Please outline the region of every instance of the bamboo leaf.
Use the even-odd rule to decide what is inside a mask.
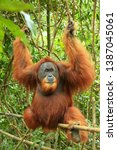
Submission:
[[[0,26],[0,41],[3,41],[4,37],[4,32],[2,28]]]
[[[0,10],[7,11],[16,12],[24,10],[26,11],[27,10],[33,10],[34,8],[32,4],[27,4],[22,1],[23,2],[12,0],[14,1],[8,0],[0,0]]]
[[[0,23],[3,27],[6,26],[11,32],[15,37],[19,37],[24,43],[26,45],[28,45],[28,41],[25,34],[24,35],[24,31],[23,33],[20,28],[18,27],[20,26],[15,25],[11,20],[3,18],[4,17],[0,16]]]
[[[2,50],[2,42],[4,38],[4,31],[2,25],[0,23],[0,53]]]

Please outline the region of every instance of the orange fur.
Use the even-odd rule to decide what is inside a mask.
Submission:
[[[25,122],[28,127],[28,128],[32,129],[36,129],[39,125],[38,120],[37,121],[36,117],[30,107],[26,108],[28,109],[25,109],[23,117]]]
[[[70,107],[65,114],[64,119],[64,123],[70,124],[74,124],[78,122],[79,124],[80,125],[87,126],[87,123],[84,116],[83,115],[80,111],[80,110],[74,107]],[[82,131],[79,131],[80,136],[80,140],[85,143],[86,142],[88,141],[88,132],[86,131],[80,130]],[[72,137],[69,130],[67,131],[68,137],[68,138],[72,140]]]
[[[31,56],[27,47],[26,48],[24,44],[23,44],[19,38],[16,38],[16,39],[13,44],[14,50],[14,55],[13,66],[14,68],[13,72],[13,76],[15,80],[19,81],[19,83],[24,85],[27,89],[31,89],[36,87],[36,73],[38,69],[39,66],[37,62],[37,64],[33,64],[31,57]]]
[[[41,59],[40,61],[35,64],[33,64],[28,48],[23,44],[19,38],[16,39],[13,44],[14,48],[14,55],[13,68],[14,66],[13,77],[17,80],[18,80],[20,84],[22,84],[28,89],[35,89],[33,100],[31,106],[27,108],[24,112],[24,119],[27,126],[32,129],[36,129],[37,127],[41,126],[46,130],[56,129],[59,122],[60,123],[69,123],[80,122],[80,125],[84,125],[87,126],[87,124],[85,118],[78,108],[73,107],[73,103],[72,96],[74,91],[82,91],[87,89],[92,83],[95,77],[94,68],[89,54],[86,50],[82,45],[79,40],[74,37],[71,37],[68,29],[66,29],[64,33],[64,37],[63,39],[67,55],[68,55],[69,59],[69,63],[63,62],[56,62],[52,59],[48,57],[46,58]],[[44,95],[42,91],[46,92],[51,89],[50,85],[45,84],[45,80],[39,81],[37,77],[38,71],[40,67],[40,65],[45,62],[50,62],[54,63],[57,67],[59,71],[59,79],[55,79],[55,85],[52,86],[52,93],[48,95]],[[81,142],[86,142],[88,139],[88,132],[84,131],[79,131],[80,137]],[[69,138],[74,141],[76,140],[73,138],[70,130],[67,131],[68,138]]]
[[[43,79],[41,83],[40,82],[42,91],[47,92],[52,91],[50,92],[54,92],[56,89],[58,85],[58,82],[56,78],[54,76],[54,81],[53,82],[55,83],[49,84],[47,81],[47,77],[44,79]]]
[[[95,79],[95,75],[94,66],[92,62],[90,54],[88,52],[78,39],[74,37],[70,37],[68,32],[69,31],[65,30],[63,38],[64,43],[66,51],[67,55],[68,54],[71,66],[72,67],[69,67],[67,79],[68,82],[70,87],[72,87],[72,90],[78,90],[82,91],[87,90],[94,80]]]

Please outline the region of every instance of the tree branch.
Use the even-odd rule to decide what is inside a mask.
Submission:
[[[0,133],[5,135],[10,138],[17,140],[17,141],[21,141],[21,142],[31,146],[33,145],[34,148],[38,148],[41,147],[37,144],[36,144],[33,142],[26,140],[23,139],[22,141],[22,138],[20,138],[11,134],[0,129]],[[45,150],[55,150],[44,146],[42,146],[42,149]]]
[[[100,128],[87,127],[87,126],[74,125],[73,127],[74,129],[87,131],[94,132],[100,132]],[[61,128],[69,129],[69,124],[59,124],[57,125]]]
[[[100,128],[96,128],[84,126],[74,125],[73,127],[78,130],[82,130],[91,132],[95,133],[93,132],[100,132]],[[22,115],[10,113],[6,113],[0,112],[0,115],[4,115],[11,116],[15,117],[22,118]],[[69,129],[69,124],[64,124],[60,123],[59,122],[58,127],[66,129]]]
[[[20,118],[24,117],[21,115],[12,113],[8,113],[0,112],[0,115],[10,116]]]

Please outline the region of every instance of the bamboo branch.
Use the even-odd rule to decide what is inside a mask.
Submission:
[[[96,67],[96,59],[95,44],[95,28],[96,14],[96,6],[97,0],[94,0],[93,12],[93,16],[92,20],[93,18],[92,29],[92,43],[93,53],[95,64]],[[95,99],[92,98],[92,118],[94,128],[96,124],[96,110],[95,103]],[[96,134],[95,131],[93,135],[92,150],[96,150]]]
[[[66,0],[66,8],[68,19],[69,22],[71,20],[71,16],[68,3],[68,0]]]
[[[0,115],[10,116],[20,118],[24,117],[21,115],[12,113],[8,113],[0,112]]]
[[[95,21],[96,17],[95,19],[96,13],[96,6],[97,0],[94,0],[94,4],[93,8],[94,6],[93,10],[94,8],[93,13],[93,18],[92,22],[93,20],[92,25],[92,43],[93,55],[95,63],[96,66],[96,54],[94,46],[95,47],[94,43],[95,45]]]
[[[27,134],[28,134],[30,130],[27,130],[26,134],[22,137],[21,141],[19,141],[19,142],[16,146],[14,150],[17,150],[23,142],[27,136]]]
[[[51,52],[47,49],[37,45],[33,40],[32,38],[32,42],[34,45],[38,50],[39,52],[40,50],[41,49],[48,52],[48,53]],[[50,53],[52,54],[60,61],[61,60],[57,55],[56,53],[52,52]]]
[[[0,130],[0,133],[5,135],[10,138],[14,139],[18,141],[21,141],[26,144],[32,146],[32,144],[34,148],[38,148],[41,147],[37,144],[36,144],[33,142],[26,140],[22,140],[22,138],[20,138],[9,133],[2,130]],[[42,149],[45,150],[55,150],[44,146],[42,146]]]
[[[48,56],[50,56],[51,49],[50,48],[51,43],[50,40],[51,39],[50,32],[50,2],[51,1],[47,0],[47,46],[49,53],[48,51]]]
[[[73,127],[74,129],[87,131],[94,132],[100,132],[100,128],[87,127],[87,126],[74,125]],[[69,124],[58,124],[58,126],[62,128],[69,129]]]
[[[75,125],[72,127],[78,130],[82,130],[92,132],[100,132],[100,128],[96,128],[84,126]],[[22,115],[10,113],[6,113],[0,112],[0,115],[3,115],[15,117],[22,118]],[[58,127],[62,128],[69,129],[69,124],[64,124],[60,123],[59,122]]]

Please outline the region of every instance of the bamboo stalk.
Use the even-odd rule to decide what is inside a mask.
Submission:
[[[93,53],[95,64],[96,66],[96,53],[94,49],[95,49],[95,21],[96,17],[95,19],[96,13],[96,6],[97,0],[94,0],[93,12],[93,16],[92,31],[92,45]],[[94,128],[96,124],[96,112],[95,103],[95,99],[92,99],[92,119],[93,123],[92,121]],[[96,134],[94,131],[93,135],[92,150],[96,150]]]
[[[87,131],[94,132],[100,132],[100,128],[96,128],[84,126],[77,125],[73,125],[74,130],[75,129]],[[62,128],[69,129],[69,124],[58,124],[58,126]]]
[[[50,51],[51,53],[50,47],[51,43],[50,42],[50,37],[51,39],[50,34],[50,0],[47,0],[47,42],[48,52],[49,50],[48,54],[50,57]]]

